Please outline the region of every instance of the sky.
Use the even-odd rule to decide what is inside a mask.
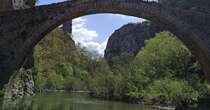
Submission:
[[[144,21],[144,20],[139,18],[128,16],[116,14],[105,14],[101,13],[103,14],[98,14],[85,16],[77,18],[73,20],[72,32],[74,41],[77,43],[79,43],[87,49],[87,50],[96,52],[100,55],[103,56],[107,43],[108,39],[113,32],[121,27],[126,24],[131,23],[135,23]],[[40,1],[36,4],[39,5],[41,5],[55,3],[65,1],[63,0],[38,0]]]

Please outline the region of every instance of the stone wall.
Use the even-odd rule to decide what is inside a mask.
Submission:
[[[34,95],[34,86],[33,75],[32,77],[33,73],[32,70],[28,69],[30,70],[21,69],[20,70],[14,73],[11,77],[8,84],[5,86],[5,90],[4,99],[5,103],[12,102],[19,102],[17,101],[26,97],[29,97]]]
[[[21,69],[13,74],[12,77],[11,76],[9,82],[6,86],[5,84],[5,90],[4,97],[5,101],[15,102],[16,100],[21,99],[27,96],[31,96],[35,93],[33,92],[34,87],[34,83],[32,75],[32,73],[28,70]],[[35,1],[37,0],[0,0],[0,11],[7,11],[14,10],[23,9],[35,6]],[[32,68],[34,65],[33,49],[31,53],[30,52],[27,58],[25,58],[25,61],[23,65],[23,68],[28,69]]]
[[[12,5],[12,1],[10,0],[0,0],[0,11],[4,11],[11,10],[13,9]]]

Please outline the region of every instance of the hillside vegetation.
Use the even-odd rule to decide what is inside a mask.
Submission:
[[[146,41],[146,46],[141,50],[133,61],[127,64],[115,57],[115,64],[111,69],[104,58],[96,59],[92,59],[91,54],[85,49],[75,45],[73,41],[60,29],[55,29],[42,40],[37,46],[35,50],[35,68],[37,73],[35,77],[36,87],[38,92],[43,92],[47,90],[55,90],[78,91],[76,90],[90,91],[90,95],[95,97],[108,99],[111,100],[118,100],[136,103],[156,104],[171,105],[181,105],[183,104],[192,105],[196,103],[198,98],[206,95],[210,92],[210,88],[206,81],[198,63],[188,49],[172,34],[168,32],[163,32],[159,33],[152,39]]]

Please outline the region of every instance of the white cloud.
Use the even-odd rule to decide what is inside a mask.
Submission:
[[[99,34],[94,30],[88,29],[87,26],[87,19],[85,18],[80,17],[80,18],[73,19],[72,32],[74,41],[78,44],[78,43],[80,44],[89,50],[89,51],[96,52],[100,55],[104,56],[104,51],[106,47],[108,40],[108,39],[101,43],[97,42],[96,40],[99,36]],[[144,20],[134,17],[128,16],[117,14],[106,14],[106,16],[115,17],[118,19],[122,20],[126,22],[128,21],[133,22],[140,22]]]
[[[98,34],[95,30],[91,30],[87,28],[86,24],[87,20],[84,18],[77,18],[73,20],[73,24],[72,28],[73,30],[72,32],[74,41],[78,44],[79,43],[90,51],[96,52],[100,55],[104,55],[104,51],[107,43],[107,41],[101,42],[103,43],[98,43],[96,40],[96,39],[99,35]]]
[[[96,51],[99,55],[103,55],[104,53],[104,51],[106,47],[107,42],[105,41],[101,43],[102,44],[92,41],[88,42],[85,44],[85,47],[89,49],[91,51]]]

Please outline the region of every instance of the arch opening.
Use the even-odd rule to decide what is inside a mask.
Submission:
[[[35,21],[39,21],[40,25],[33,25],[28,28],[29,34],[27,35],[31,35],[23,44],[15,55],[17,60],[11,68],[14,69],[18,69],[31,49],[48,33],[55,28],[67,21],[81,16],[94,14],[101,13],[112,13],[117,14],[115,13],[126,15],[134,16],[140,18],[144,18],[149,20],[158,24],[165,29],[170,31],[182,40],[197,58],[201,64],[206,74],[206,78],[209,79],[210,73],[209,75],[210,71],[209,67],[210,57],[209,59],[210,53],[206,41],[199,36],[207,36],[202,32],[192,25],[185,22],[176,16],[178,13],[183,16],[185,15],[179,10],[166,10],[158,4],[153,2],[151,3],[133,0],[130,1],[126,0],[115,0],[117,1],[110,0],[102,1],[94,0],[90,0],[92,1],[87,1],[79,3],[72,4],[71,2],[64,2],[56,4],[41,6],[23,11],[25,17],[21,17],[25,20],[31,22]],[[29,20],[27,15],[34,15],[32,14],[39,16],[38,17],[31,18]],[[21,11],[17,11],[13,14],[21,13]],[[10,17],[13,19],[15,15]],[[5,25],[4,23],[1,25]],[[41,11],[41,16],[40,14]]]
[[[107,13],[120,14],[132,16],[140,18],[144,18],[149,20],[158,24],[165,29],[168,30],[180,38],[187,46],[197,58],[201,63],[205,69],[206,73],[208,73],[209,69],[205,66],[208,61],[209,50],[208,49],[203,42],[205,42],[205,41],[198,37],[201,36],[205,35],[197,30],[197,29],[190,25],[184,22],[175,16],[173,16],[170,12],[161,10],[161,7],[156,3],[141,3],[139,4],[120,1],[114,2],[109,2],[102,1],[100,2],[86,2],[76,5],[72,6],[72,10],[65,12],[64,12],[56,17],[53,21],[48,21],[45,26],[45,24],[44,23],[43,27],[45,31],[42,30],[42,33],[37,34],[37,37],[31,39],[36,42],[32,42],[34,43],[29,47],[32,47],[45,35],[50,31],[60,25],[69,20],[82,16],[95,14],[100,13]],[[108,5],[112,6],[112,8],[107,8]],[[132,10],[136,10],[135,12]],[[181,28],[186,27],[183,29]],[[147,8],[150,7],[152,8]],[[48,24],[50,23],[51,25]]]
[[[165,80],[163,81],[168,83],[168,80]],[[159,82],[156,83],[161,84]],[[178,82],[174,82],[172,83],[176,83]],[[170,83],[171,83],[171,82],[170,81]],[[155,84],[155,86],[156,86],[156,85]],[[160,86],[160,85],[159,84],[159,86]]]

